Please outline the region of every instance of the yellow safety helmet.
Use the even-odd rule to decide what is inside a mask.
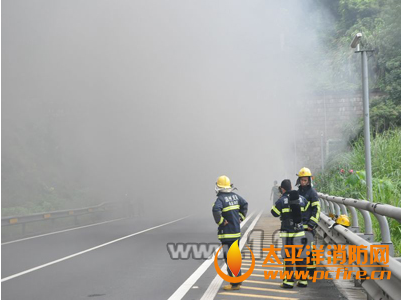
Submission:
[[[221,176],[217,179],[217,181],[216,185],[220,188],[231,188],[231,184],[230,180],[227,176],[223,175]]]
[[[309,168],[303,167],[299,172],[297,175],[299,177],[311,177],[312,175],[312,174]]]
[[[341,215],[336,219],[336,223],[341,225],[345,227],[349,227],[351,224],[348,216],[346,215]]]

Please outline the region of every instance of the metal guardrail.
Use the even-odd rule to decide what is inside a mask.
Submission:
[[[357,219],[356,209],[360,211],[364,219],[365,229],[364,238],[371,243],[374,239],[371,217],[369,213],[370,211],[375,216],[379,223],[381,232],[382,244],[389,244],[393,256],[394,251],[392,242],[391,240],[389,226],[386,217],[392,218],[396,220],[400,223],[401,221],[401,208],[385,204],[376,203],[372,203],[365,200],[359,200],[326,195],[327,194],[318,193],[318,195],[321,200],[321,207],[325,209],[324,211],[332,214],[340,215],[340,213],[348,215],[346,207],[351,211],[352,219],[352,226],[351,228],[353,232],[358,233],[359,232],[358,217]]]
[[[359,280],[355,279],[355,285],[361,285],[366,291],[369,297],[373,299],[386,299],[401,300],[401,263],[397,259],[393,258],[394,250],[386,217],[392,218],[396,220],[400,223],[401,219],[401,208],[396,207],[384,204],[373,203],[363,200],[359,200],[326,195],[318,192],[322,209],[320,216],[319,227],[316,229],[319,235],[326,244],[336,244],[366,246],[369,256],[375,256],[370,253],[370,246],[380,244],[389,246],[389,258],[388,267],[376,268],[377,267],[356,266],[352,269],[356,271],[364,271],[369,275],[375,271],[391,271],[391,279],[371,279]],[[337,224],[330,228],[335,222],[325,214],[331,213],[337,215],[344,214],[348,215],[348,209],[352,217],[352,227],[346,228]],[[375,244],[373,234],[371,217],[369,212],[373,213],[379,223],[381,232],[381,242]],[[364,220],[365,231],[362,234],[359,227],[356,209],[360,211]],[[357,258],[352,262],[356,263]]]
[[[114,209],[125,204],[121,202],[104,202],[99,205],[95,206],[75,209],[64,210],[48,212],[39,213],[30,215],[18,216],[14,216],[2,217],[2,221],[1,226],[4,227],[19,225],[23,226],[22,227],[22,235],[25,235],[26,229],[26,225],[31,223],[45,221],[49,221],[49,220],[53,222],[57,219],[67,218],[69,217],[74,218],[74,224],[78,224],[78,217],[81,216],[91,214],[97,214]]]
[[[55,219],[86,214],[88,214],[101,211],[105,211],[108,205],[113,204],[110,202],[106,203],[103,203],[99,205],[90,207],[75,209],[64,210],[49,212],[40,213],[36,214],[20,216],[14,216],[2,217],[2,226],[14,225],[45,220],[51,219]]]

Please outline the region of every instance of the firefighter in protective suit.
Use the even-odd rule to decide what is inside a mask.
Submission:
[[[307,285],[306,263],[307,251],[306,247],[307,241],[304,230],[302,213],[307,204],[307,202],[304,197],[300,196],[298,192],[292,189],[290,180],[286,179],[281,182],[282,197],[277,200],[271,211],[273,217],[281,217],[281,231],[280,236],[282,239],[282,257],[284,261],[284,269],[289,272],[293,272],[294,264],[284,259],[295,258],[299,259],[296,263],[296,271],[303,274],[298,276],[297,286],[302,287],[306,287]],[[293,273],[290,279],[285,278],[280,286],[283,288],[293,288],[295,283],[295,276]],[[285,246],[295,245],[301,246],[302,250]],[[296,254],[292,254],[292,252],[296,252]]]
[[[223,175],[218,178],[217,180],[215,189],[217,197],[212,209],[214,219],[218,226],[218,238],[221,242],[223,246],[223,252],[225,261],[227,265],[227,253],[230,247],[236,240],[240,240],[241,237],[240,224],[246,217],[248,209],[248,203],[239,195],[232,191],[235,190],[228,177]],[[231,283],[223,287],[224,290],[239,290],[242,283]],[[228,266],[227,271],[229,276],[234,277]],[[241,275],[241,269],[236,276],[237,277]]]
[[[318,225],[318,222],[320,218],[320,204],[319,199],[317,193],[313,187],[312,182],[312,174],[309,168],[304,167],[297,173],[298,178],[295,186],[299,186],[298,191],[300,195],[304,196],[308,203],[303,213],[303,220],[306,237],[311,248],[313,249],[315,234],[315,229]],[[316,264],[315,259],[312,254],[314,253],[310,251],[309,259],[307,262],[307,269],[310,277],[312,277],[316,269]]]

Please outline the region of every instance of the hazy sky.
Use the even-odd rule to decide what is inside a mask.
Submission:
[[[195,205],[209,210],[214,198],[214,186],[217,176],[227,174],[243,196],[251,202],[267,201],[273,181],[294,176],[292,151],[296,123],[291,109],[293,101],[302,95],[306,84],[303,57],[316,45],[315,33],[310,30],[304,18],[309,1],[158,1],[154,0],[118,1],[2,0],[2,111],[3,163],[18,159],[15,149],[22,147],[39,170],[53,167],[54,159],[49,159],[49,153],[56,153],[58,170],[65,180],[87,187],[100,201],[117,199],[126,193],[137,199],[143,199],[154,208],[190,208]],[[45,185],[52,186],[51,171],[46,181]]]

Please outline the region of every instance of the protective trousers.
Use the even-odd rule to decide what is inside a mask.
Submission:
[[[283,259],[284,267],[284,274],[283,283],[289,286],[293,286],[296,279],[302,284],[307,285],[307,273],[306,266],[307,248],[306,250],[307,243],[307,239],[304,237],[282,237],[282,250],[281,254]],[[299,252],[300,248],[291,248],[292,245],[302,246],[302,250],[301,253]],[[292,259],[296,259],[295,262],[290,261],[285,259]],[[296,267],[296,272],[295,274],[294,267]],[[285,251],[287,248],[287,252]]]
[[[232,277],[234,276],[229,267],[227,263],[227,255],[228,251],[231,246],[236,240],[232,240],[234,241],[230,241],[222,242],[223,247],[223,251],[225,262],[227,265],[227,271],[228,275]],[[243,283],[229,283],[232,285],[240,285]],[[242,275],[241,269],[240,268],[239,275],[238,273],[237,277]]]
[[[307,231],[306,229],[305,234],[306,239],[307,237],[307,245],[311,246],[310,247],[310,253],[308,256],[307,263],[307,270],[310,277],[311,275],[311,278],[316,270],[316,262],[314,254],[311,250],[313,250],[314,243],[315,231]]]
[[[302,259],[302,261],[297,261],[296,264],[284,261],[284,272],[285,270],[284,276],[283,283],[287,285],[294,286],[294,284],[295,280],[299,281],[302,284],[307,285],[307,276],[306,263],[306,259]],[[296,267],[296,272],[294,271],[294,267]]]

